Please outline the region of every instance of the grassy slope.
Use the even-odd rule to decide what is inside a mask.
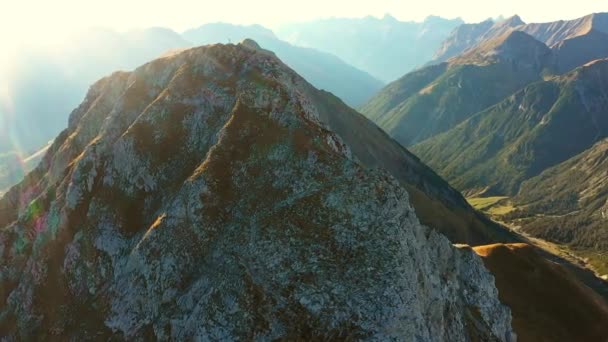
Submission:
[[[478,112],[498,102],[522,87],[541,78],[549,64],[550,52],[548,48],[528,35],[518,32],[500,38],[481,45],[474,50],[447,63],[431,66],[415,71],[392,83],[361,108],[362,112],[406,147],[448,130]]]
[[[414,152],[458,188],[479,195],[480,190],[489,190],[480,196],[508,195],[512,198],[482,208],[488,215],[521,229],[525,233],[561,246],[570,254],[588,259],[588,263],[600,274],[608,273],[608,258],[604,252],[608,249],[608,230],[605,219],[608,196],[608,143],[603,139],[608,136],[608,102],[606,98],[606,80],[608,76],[608,61],[604,60],[587,65],[559,78],[533,84],[493,107],[476,115],[448,132],[413,147]]]
[[[601,137],[608,135],[608,117],[602,114],[608,107],[599,88],[603,87],[601,78],[608,75],[608,60],[597,65],[581,68],[565,76],[530,85],[494,106],[477,114],[449,131],[414,146],[412,151],[460,190],[464,191],[489,187],[489,194],[515,195],[523,181],[539,174],[546,169],[563,161],[587,149]]]
[[[472,115],[494,104],[523,86],[539,78],[539,76],[514,72],[509,65],[499,63],[484,66],[474,65],[456,65],[449,68],[436,78],[425,84],[427,77],[435,73],[439,68],[435,66],[427,67],[435,69],[417,71],[418,75],[407,76],[407,91],[403,90],[404,95],[390,88],[380,92],[371,102],[362,107],[362,112],[406,147],[445,131],[463,121]],[[409,97],[399,101],[407,93],[412,93]],[[412,89],[420,89],[413,93]]]

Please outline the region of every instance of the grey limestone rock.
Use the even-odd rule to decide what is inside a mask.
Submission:
[[[94,84],[83,103],[72,113],[68,129],[58,137],[40,166],[1,200],[0,241],[0,335],[15,339],[97,340],[102,339],[149,340],[306,340],[507,341],[513,339],[510,310],[499,302],[493,278],[471,249],[457,249],[442,235],[420,224],[403,187],[384,170],[364,168],[346,143],[322,122],[309,85],[272,55],[240,45],[215,45],[191,49],[147,64],[130,73],[116,73]]]

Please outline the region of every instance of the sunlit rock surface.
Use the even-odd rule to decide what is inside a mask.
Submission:
[[[494,281],[474,252],[454,248],[444,236],[419,224],[405,189],[384,170],[365,168],[344,141],[319,119],[332,113],[322,113],[312,93],[324,97],[272,55],[249,42],[244,45],[215,45],[188,50],[144,65],[132,73],[115,73],[92,86],[84,102],[72,113],[68,129],[57,138],[40,166],[0,200],[0,335],[13,339],[246,340],[342,339],[428,341],[512,340],[510,309],[499,303]]]

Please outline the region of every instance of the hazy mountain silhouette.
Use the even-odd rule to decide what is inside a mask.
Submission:
[[[430,60],[442,41],[459,25],[464,22],[460,19],[446,19],[434,16],[429,16],[422,22],[401,22],[388,14],[380,19],[372,17],[358,18],[335,18],[318,20],[309,22],[288,24],[281,27],[276,31],[279,37],[297,45],[311,47],[334,54],[349,63],[365,71],[386,82],[392,81]]]
[[[382,88],[383,83],[364,72],[346,63],[333,55],[316,50],[292,45],[277,38],[272,31],[259,25],[246,26],[221,23],[206,24],[194,29],[189,30],[183,33],[184,37],[196,45],[219,43],[237,42],[249,38],[253,39],[265,48],[272,51],[288,65],[295,70],[316,87],[332,92],[348,104],[352,106],[358,106],[366,102],[376,92]]]

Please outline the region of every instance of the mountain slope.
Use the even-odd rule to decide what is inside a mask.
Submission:
[[[311,96],[322,110],[319,115],[321,121],[328,125],[332,130],[342,137],[350,147],[356,157],[367,167],[384,169],[391,173],[410,193],[412,204],[416,210],[418,216],[423,223],[439,231],[455,243],[467,243],[473,245],[485,244],[497,241],[517,241],[516,237],[509,232],[477,212],[469,205],[459,192],[455,190],[444,180],[417,158],[362,115],[349,108],[331,94],[322,91],[322,97],[314,91]]]
[[[587,150],[553,167],[546,170],[539,175],[523,183],[520,192],[512,199],[519,209],[512,217],[522,219],[523,229],[535,235],[545,239],[571,245],[576,248],[604,251],[608,249],[608,229],[606,229],[606,219],[608,212],[608,158],[608,141],[604,138]]]
[[[605,341],[608,337],[608,307],[605,301],[590,289],[581,283],[565,268],[544,258],[536,252],[532,246],[524,244],[497,245],[474,247],[475,252],[482,257],[487,268],[494,274],[501,301],[511,307],[513,314],[513,326],[519,341],[547,341],[562,342],[579,341]]]
[[[608,33],[608,13],[595,13],[577,19],[565,21],[560,21],[545,23],[538,23],[528,24],[521,28],[521,29],[539,40],[544,42],[549,46],[553,46],[567,39],[582,35],[587,33],[591,30],[596,30],[604,33]]]
[[[511,28],[516,27],[522,24],[521,19],[517,16],[498,22],[488,19],[479,23],[467,24],[463,24],[456,28],[450,35],[441,45],[439,49],[435,52],[433,59],[434,64],[446,61],[462,53],[475,46],[483,40],[491,40],[509,32]]]
[[[320,120],[332,116],[309,95],[316,91],[271,54],[251,42],[195,48],[147,64],[130,73],[116,73],[96,83],[70,118],[69,127],[55,141],[39,167],[0,201],[0,264],[0,333],[14,339],[229,339],[293,340],[370,339],[416,339],[422,341],[468,341],[475,338],[486,341],[511,341],[510,311],[499,303],[492,278],[472,252],[455,249],[444,237],[419,224],[405,192],[387,172],[363,167],[340,137]]]
[[[331,18],[302,23],[288,24],[281,27],[276,31],[279,37],[296,45],[310,47],[331,53],[362,70],[366,71],[385,82],[390,82],[430,60],[434,52],[455,27],[463,23],[461,19],[450,20],[432,16],[427,17],[423,22],[402,22],[386,14],[383,18],[368,17],[362,18]]]
[[[608,135],[608,118],[604,114],[608,108],[608,80],[608,60],[599,60],[576,69],[566,75],[535,83],[517,92],[500,103],[477,114],[461,124],[444,133],[413,147],[413,151],[441,175],[445,176],[455,187],[464,191],[477,191],[485,189],[488,193],[513,195],[518,192],[521,182],[537,175],[546,169],[568,159],[590,147],[600,139]]]
[[[608,57],[608,33],[592,30],[588,32],[578,36],[566,39],[553,46],[552,51],[556,57],[557,67],[560,72],[564,73],[593,60],[600,59]]]
[[[217,43],[226,43],[230,40],[239,41],[249,38],[253,39],[265,48],[274,52],[282,60],[316,87],[330,91],[352,106],[358,106],[366,101],[383,86],[383,83],[366,73],[346,63],[333,55],[312,49],[295,46],[278,39],[273,32],[259,25],[244,26],[220,23],[203,25],[197,28],[189,30],[183,33],[183,37],[197,45],[201,45]]]
[[[525,85],[541,79],[542,74],[553,67],[553,58],[549,49],[543,44],[522,32],[511,32],[487,42],[468,52],[445,63],[429,66],[411,73],[387,86],[362,107],[361,111],[403,145],[409,146],[448,130],[474,114],[500,101]]]

